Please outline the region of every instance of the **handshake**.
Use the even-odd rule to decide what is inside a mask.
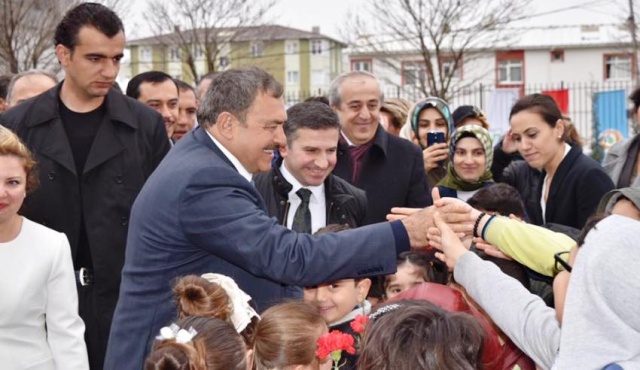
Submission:
[[[435,247],[442,252],[435,255],[445,262],[451,269],[460,256],[467,251],[460,239],[478,235],[490,217],[470,206],[465,202],[456,198],[441,198],[438,189],[434,187],[432,194],[434,205],[426,208],[393,208],[387,217],[389,221],[401,220],[407,230],[412,248],[422,248],[428,245]]]

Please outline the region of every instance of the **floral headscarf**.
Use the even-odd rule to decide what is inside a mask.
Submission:
[[[492,175],[490,170],[493,158],[493,149],[491,136],[487,130],[480,126],[472,124],[464,125],[455,130],[451,138],[450,153],[450,160],[447,169],[447,175],[437,185],[463,191],[472,191],[481,188],[484,184],[493,180]],[[453,159],[458,141],[463,137],[469,137],[468,133],[479,140],[483,147],[486,159],[485,171],[477,182],[470,183],[459,178],[454,169]]]

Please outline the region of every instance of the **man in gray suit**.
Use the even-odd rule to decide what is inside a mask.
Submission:
[[[286,142],[282,126],[287,117],[282,98],[283,88],[271,75],[256,67],[228,70],[216,76],[197,115],[201,126],[183,137],[158,167],[136,199],[132,211],[121,290],[109,342],[105,370],[140,369],[155,337],[161,327],[170,324],[176,315],[170,283],[177,277],[189,274],[220,273],[232,277],[244,291],[251,295],[259,310],[281,301],[291,294],[286,285],[310,286],[332,280],[393,273],[396,269],[396,257],[399,252],[427,245],[427,229],[432,223],[433,208],[422,210],[400,221],[376,224],[353,230],[316,237],[291,231],[266,214],[263,200],[251,181],[253,173],[268,170],[274,151]],[[459,206],[457,213],[447,212],[450,221],[468,220],[470,210]]]

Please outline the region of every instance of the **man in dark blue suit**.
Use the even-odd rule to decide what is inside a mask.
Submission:
[[[427,227],[432,224],[432,209],[420,211],[405,219],[318,237],[293,232],[278,224],[277,220],[267,216],[262,198],[251,182],[253,172],[269,170],[273,152],[286,141],[282,126],[287,117],[282,100],[282,86],[267,73],[255,67],[225,71],[215,78],[203,102],[198,118],[201,126],[180,140],[148,180],[135,202],[132,211],[120,294],[109,341],[105,370],[140,369],[155,337],[161,327],[169,324],[176,317],[171,287],[172,281],[179,276],[212,272],[230,276],[250,295],[261,310],[288,297],[286,285],[313,286],[325,281],[379,274],[390,274],[396,270],[396,254],[402,251],[426,245]],[[466,209],[459,209],[459,218],[469,217]]]

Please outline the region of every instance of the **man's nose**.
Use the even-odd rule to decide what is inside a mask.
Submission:
[[[274,137],[274,141],[276,145],[280,146],[284,146],[286,143],[286,135],[284,134],[283,125],[278,125],[277,129],[275,130]]]

